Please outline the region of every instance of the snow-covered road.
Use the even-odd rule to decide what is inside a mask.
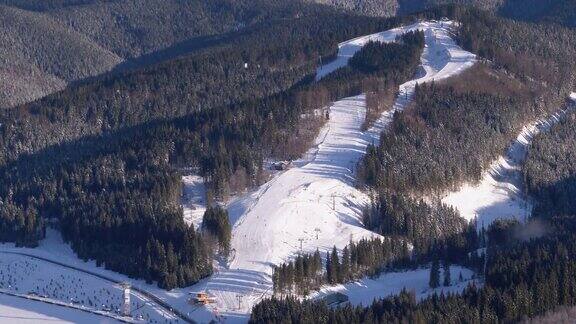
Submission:
[[[472,66],[475,62],[475,56],[457,46],[450,36],[451,22],[424,22],[358,38],[340,45],[340,51],[337,59],[318,70],[320,77],[345,65],[354,52],[371,40],[394,41],[398,35],[413,30],[423,30],[426,37],[426,45],[422,57],[422,71],[419,77],[400,86],[400,94],[393,108],[383,114],[368,131],[362,132],[361,127],[365,114],[365,96],[361,95],[339,100],[330,106],[330,119],[319,137],[319,144],[313,159],[307,163],[295,163],[296,167],[278,175],[258,190],[238,199],[230,204],[229,211],[233,223],[232,260],[226,269],[222,269],[208,280],[196,286],[196,290],[205,290],[216,297],[217,302],[212,309],[229,315],[249,313],[253,305],[263,298],[271,295],[272,285],[271,279],[272,267],[289,259],[301,251],[327,250],[333,247],[343,248],[349,241],[378,235],[363,228],[361,220],[362,209],[369,201],[367,195],[354,187],[354,167],[364,154],[368,144],[378,142],[381,133],[390,122],[395,111],[403,109],[412,96],[416,84],[450,77]]]
[[[535,136],[548,130],[562,119],[570,109],[575,109],[573,104],[568,107],[546,118],[539,120],[524,127],[519,135],[512,143],[504,156],[500,157],[492,163],[490,167],[485,173],[479,184],[464,184],[456,191],[447,193],[442,199],[444,203],[453,206],[459,211],[461,216],[469,220],[477,219],[477,228],[487,227],[497,219],[517,219],[523,221],[529,218],[531,213],[531,205],[523,190],[522,166],[526,158],[530,146]],[[572,93],[571,98],[576,104],[576,93]]]

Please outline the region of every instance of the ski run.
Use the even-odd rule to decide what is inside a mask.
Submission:
[[[392,42],[400,35],[409,31],[423,30],[427,42],[422,55],[422,71],[419,77],[400,86],[400,94],[392,109],[384,113],[369,131],[362,132],[361,127],[365,114],[365,95],[360,95],[343,99],[333,103],[330,108],[330,120],[320,134],[317,148],[311,153],[315,156],[306,164],[296,160],[295,167],[277,175],[270,181],[254,192],[238,198],[230,203],[228,208],[233,226],[231,261],[210,278],[195,288],[199,291],[206,291],[216,298],[216,304],[210,306],[213,311],[233,317],[238,314],[238,319],[244,318],[261,299],[272,296],[272,267],[288,260],[301,252],[325,251],[335,246],[341,250],[351,241],[378,235],[363,228],[361,220],[362,209],[369,201],[368,196],[354,187],[354,167],[364,154],[368,144],[378,142],[381,133],[392,119],[394,112],[402,110],[409,101],[417,84],[447,78],[463,71],[476,63],[475,55],[460,49],[449,35],[453,22],[420,22],[412,25],[353,39],[339,45],[339,52],[336,60],[318,69],[318,79],[347,64],[349,58],[369,41]],[[384,295],[410,285],[410,278],[406,277],[396,290],[381,290]]]
[[[411,100],[416,84],[440,80],[456,75],[475,64],[476,56],[460,48],[450,36],[454,22],[423,22],[353,39],[340,44],[337,59],[317,69],[317,80],[345,65],[351,57],[369,41],[393,42],[400,35],[409,31],[423,30],[426,40],[420,71],[416,78],[400,86],[399,95],[393,107],[381,116],[368,131],[361,131],[366,109],[364,94],[342,99],[330,105],[330,119],[320,132],[315,146],[306,154],[306,158],[293,163],[294,167],[279,173],[255,191],[236,197],[227,204],[232,226],[232,250],[229,262],[219,265],[212,276],[190,287],[166,291],[157,287],[96,266],[93,261],[85,262],[77,258],[69,246],[62,241],[58,232],[51,230],[37,249],[17,248],[12,244],[0,244],[1,262],[0,288],[11,293],[25,294],[32,290],[44,288],[48,299],[70,303],[112,313],[120,304],[121,287],[83,272],[31,257],[35,256],[132,284],[199,322],[208,322],[216,318],[223,318],[228,322],[246,322],[253,306],[264,298],[272,296],[272,267],[289,260],[300,252],[326,251],[335,246],[341,250],[352,240],[379,236],[362,226],[362,209],[369,201],[369,196],[355,188],[354,168],[364,154],[368,144],[377,143],[382,132],[392,120],[394,112],[402,110]],[[537,134],[548,129],[567,112],[563,111],[549,119],[526,126],[505,156],[495,161],[479,185],[463,185],[461,189],[446,195],[442,201],[457,208],[464,217],[470,220],[476,217],[486,227],[496,216],[527,217],[530,209],[520,190],[520,168],[532,139]],[[377,298],[399,293],[404,288],[414,291],[419,299],[437,292],[459,292],[475,278],[469,269],[452,266],[452,278],[462,278],[449,287],[429,289],[427,285],[429,270],[424,268],[405,272],[385,273],[374,279],[364,279],[353,283],[323,288],[309,297],[320,298],[331,292],[342,292],[348,295],[352,304],[366,304]],[[74,322],[91,323],[116,321],[111,317],[105,317],[67,308],[0,294],[0,313],[9,312],[14,318],[0,318],[18,322],[51,321],[59,323]],[[185,176],[183,205],[186,222],[196,227],[200,224],[206,203],[202,197],[204,186],[202,179],[196,176]],[[141,320],[154,322],[183,321],[145,296],[132,291],[132,306]],[[189,305],[189,294],[204,291],[215,297],[216,303],[201,307]],[[4,252],[22,253],[8,255]]]
[[[535,136],[546,131],[563,119],[568,112],[573,109],[576,102],[576,93],[572,93],[571,98],[574,102],[564,109],[547,117],[525,126],[504,155],[495,160],[484,174],[479,184],[464,184],[456,191],[450,192],[444,195],[442,202],[455,208],[459,211],[460,215],[469,221],[476,221],[478,229],[486,228],[497,219],[515,219],[523,222],[530,217],[532,208],[530,201],[523,190],[523,183],[522,166],[527,156],[528,150]]]

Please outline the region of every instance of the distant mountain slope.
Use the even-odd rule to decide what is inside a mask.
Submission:
[[[76,31],[86,35],[102,46],[125,58],[138,56],[162,49],[174,44],[194,37],[212,35],[235,30],[261,20],[288,17],[303,9],[298,2],[293,4],[277,0],[234,1],[230,0],[214,0],[210,1],[200,0],[121,0],[117,1],[95,1],[87,5],[65,7],[47,12],[54,18],[69,26]]]
[[[493,10],[499,7],[505,0],[306,0],[308,1],[331,6],[336,8],[354,12],[362,15],[375,16],[394,16],[400,14],[407,14],[412,13],[436,6],[446,4],[454,4],[473,5],[485,10]]]
[[[24,102],[32,100],[62,88],[69,82],[107,71],[123,60],[120,57],[95,44],[89,39],[83,35],[70,30],[43,14],[0,5],[0,62],[0,107],[11,106]]]
[[[27,0],[0,0],[0,82],[0,108],[10,107],[33,100],[61,89],[71,82],[103,73],[110,70],[124,60],[152,54],[158,51],[164,51],[159,55],[154,56],[153,62],[186,54],[193,48],[207,46],[205,38],[239,30],[264,21],[283,20],[328,11],[328,7],[278,0],[137,0],[63,0],[49,1]],[[150,59],[132,61],[130,67],[138,67],[139,62],[150,63]]]
[[[576,1],[572,0],[509,0],[500,8],[500,13],[505,16],[513,19],[540,22],[559,23],[571,27],[576,27]]]
[[[376,16],[394,16],[398,12],[399,6],[398,0],[366,0],[362,1],[356,0],[308,0],[308,1],[331,6],[336,8],[355,12],[363,15]]]
[[[305,0],[308,1],[328,5],[340,9],[357,13],[357,14],[373,16],[392,16],[401,14],[408,14],[434,7],[440,5],[450,4],[471,5],[482,9],[496,12],[503,16],[517,20],[521,20],[535,22],[550,22],[562,24],[571,27],[576,27],[576,2],[573,0],[362,0]]]
[[[87,4],[102,0],[48,0],[50,1],[42,0],[0,0],[0,5],[4,5],[22,9],[27,10],[40,12],[71,6]],[[107,0],[110,1],[115,1],[113,0]]]

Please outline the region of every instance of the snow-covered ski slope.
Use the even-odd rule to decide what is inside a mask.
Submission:
[[[450,35],[451,22],[422,22],[413,25],[363,37],[341,44],[337,60],[320,69],[324,75],[346,64],[348,58],[370,40],[394,41],[398,35],[413,30],[424,30],[427,44],[422,56],[422,71],[419,77],[402,85],[399,97],[391,110],[383,114],[367,132],[362,132],[361,127],[365,114],[365,96],[361,95],[343,99],[333,103],[330,109],[330,119],[317,140],[319,146],[312,150],[313,158],[306,163],[295,163],[296,167],[279,174],[256,191],[238,199],[228,206],[233,224],[231,262],[205,282],[196,286],[197,290],[206,290],[216,297],[217,302],[213,309],[228,315],[249,313],[253,305],[263,298],[271,295],[272,285],[271,278],[272,266],[288,260],[300,251],[311,252],[317,249],[326,250],[334,247],[343,248],[352,239],[378,236],[362,227],[361,211],[369,200],[365,194],[354,187],[354,167],[364,154],[368,144],[378,142],[380,134],[390,122],[394,112],[403,109],[410,99],[416,84],[450,77],[472,66],[476,56],[463,50],[455,44]]]
[[[317,68],[316,79],[317,81],[338,69],[347,65],[350,58],[370,41],[387,42],[394,42],[398,36],[410,31],[420,30],[426,33],[427,45],[439,45],[430,49],[433,51],[441,51],[429,57],[422,57],[423,67],[431,72],[435,71],[435,75],[430,75],[430,77],[438,79],[447,77],[444,75],[453,75],[454,69],[458,69],[467,67],[466,62],[472,64],[475,56],[457,46],[450,36],[450,29],[457,24],[451,21],[444,21],[442,22],[421,22],[388,30],[383,32],[373,34],[359,37],[343,42],[338,45],[338,52],[335,60]],[[435,38],[433,42],[427,39],[430,37]],[[447,58],[441,58],[442,55],[451,56]]]
[[[474,185],[468,183],[461,186],[459,190],[447,193],[442,200],[445,204],[453,206],[459,211],[461,216],[470,221],[476,219],[478,228],[487,227],[497,219],[516,219],[523,221],[529,218],[531,213],[531,205],[523,190],[522,166],[525,160],[530,146],[535,136],[548,130],[562,119],[569,110],[573,109],[576,102],[576,93],[572,93],[571,98],[573,103],[566,108],[546,118],[539,120],[524,127],[520,133],[510,146],[505,155],[500,157],[492,163],[490,167],[485,173],[480,183]]]

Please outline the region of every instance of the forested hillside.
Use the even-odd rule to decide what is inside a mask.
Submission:
[[[534,142],[529,154],[524,170],[527,188],[536,202],[534,211],[537,215],[551,217],[558,215],[572,215],[576,210],[576,166],[576,115],[571,111],[565,121],[554,127],[549,134],[539,136]]]
[[[43,235],[45,219],[58,219],[64,237],[82,258],[91,258],[111,269],[137,277],[156,281],[164,288],[190,285],[211,272],[205,238],[184,223],[180,205],[181,181],[179,167],[192,168],[205,177],[210,197],[218,197],[262,183],[264,177],[262,167],[264,157],[295,158],[306,150],[325,118],[322,109],[330,100],[360,93],[366,80],[384,75],[382,71],[366,72],[346,68],[315,84],[310,76],[319,55],[332,56],[338,41],[389,28],[400,23],[397,19],[384,20],[336,16],[329,13],[321,17],[295,19],[274,24],[266,23],[227,45],[140,71],[83,84],[5,113],[2,122],[3,165],[1,171],[2,222],[0,233],[2,241],[15,241],[19,245],[33,246]],[[389,82],[399,82],[409,71],[388,74]]]
[[[477,10],[456,10],[452,12],[462,24],[459,31],[459,40],[464,47],[489,60],[455,78],[435,84],[424,85],[417,87],[413,105],[402,112],[395,115],[391,127],[382,136],[379,148],[369,147],[366,156],[359,166],[358,175],[360,184],[376,189],[381,197],[367,214],[365,221],[369,227],[381,233],[409,235],[421,251],[426,251],[429,242],[434,239],[427,229],[439,227],[452,234],[460,228],[458,217],[440,204],[433,206],[433,210],[423,212],[434,214],[436,225],[424,224],[412,206],[419,206],[416,201],[410,202],[415,195],[437,194],[466,182],[477,182],[490,162],[500,155],[525,124],[562,107],[567,96],[574,88],[576,77],[573,60],[576,56],[574,48],[561,45],[576,40],[576,33],[571,29],[541,25],[533,25],[505,20]],[[397,203],[397,195],[405,195],[402,205]],[[407,231],[406,224],[418,226]],[[549,35],[553,28],[555,35],[552,39]],[[403,232],[389,231],[404,228]]]
[[[515,19],[537,22],[541,22],[562,24],[571,27],[576,27],[576,8],[573,1],[569,0],[507,0],[499,10],[502,15]]]
[[[313,72],[319,55],[332,56],[338,42],[356,35],[384,29],[395,24],[397,20],[385,21],[361,18],[337,19],[329,13],[321,17],[310,17],[264,24],[256,27],[245,36],[208,51],[138,71],[76,86],[33,103],[20,106],[16,109],[0,113],[2,153],[1,160],[11,160],[23,153],[31,153],[53,144],[158,119],[172,118],[196,111],[268,95],[285,90],[300,81]]]
[[[357,14],[373,16],[391,16],[416,12],[442,4],[453,3],[472,5],[497,12],[505,16],[523,20],[559,23],[574,27],[575,13],[570,1],[464,0],[384,0],[362,1],[337,0],[281,1],[277,0],[239,1],[224,0],[212,1],[147,0],[135,2],[130,0],[67,0],[49,1],[27,0],[22,1],[2,0],[0,4],[0,26],[4,26],[0,38],[0,84],[6,90],[0,93],[0,108],[10,107],[39,98],[62,89],[71,82],[98,75],[109,71],[119,63],[128,60],[123,66],[132,68],[178,56],[220,42],[225,38],[255,24],[307,16],[312,17],[322,12],[330,11],[329,7]],[[323,4],[318,6],[311,3]]]
[[[149,0],[136,2],[127,0],[115,1],[0,1],[0,25],[3,31],[0,35],[0,79],[5,90],[0,93],[0,108],[10,107],[33,100],[62,89],[69,83],[107,72],[123,61],[161,50],[167,51],[155,61],[176,56],[173,52],[184,55],[193,50],[213,45],[213,39],[231,32],[236,38],[245,28],[261,23],[268,23],[308,16],[318,16],[320,12],[330,11],[329,8],[301,3],[270,0],[250,1],[232,1],[228,0],[214,1],[165,1]],[[137,60],[129,65],[136,68],[141,62]]]
[[[65,26],[42,14],[4,6],[0,6],[0,70],[0,108],[11,107],[21,103],[30,101],[50,93],[63,89],[68,82],[109,71],[117,64],[122,61],[120,57],[100,46],[84,35],[69,29]]]
[[[566,105],[566,96],[574,87],[573,49],[561,45],[573,41],[574,31],[557,27],[511,22],[475,11],[458,12],[462,27],[459,36],[463,45],[490,60],[458,77],[445,83],[420,86],[417,92],[415,105],[395,117],[394,125],[387,134],[394,145],[373,149],[368,155],[380,158],[364,160],[364,172],[381,167],[385,175],[376,176],[380,171],[364,173],[374,186],[398,192],[426,190],[447,187],[463,178],[473,180],[483,161],[502,148],[522,123],[550,110],[556,110]],[[576,305],[576,259],[574,200],[574,164],[575,118],[573,112],[548,134],[539,135],[530,151],[525,167],[526,188],[534,203],[533,218],[524,225],[514,221],[496,221],[487,232],[487,261],[483,270],[484,287],[470,287],[461,294],[433,296],[418,302],[412,293],[407,292],[375,302],[367,307],[349,307],[330,308],[322,303],[290,299],[265,301],[253,308],[252,323],[279,323],[284,321],[325,323],[374,322],[448,323],[475,322],[514,322],[555,311],[559,305]],[[386,190],[379,195],[385,201],[376,210],[392,210],[396,214],[408,209],[393,197],[385,198]],[[385,218],[367,218],[367,224],[380,221],[381,231],[399,227]],[[464,243],[461,236],[459,244],[474,252],[479,245]],[[451,247],[450,240],[438,239],[434,245]],[[435,165],[440,171],[436,180],[427,181],[429,175],[436,174]],[[405,161],[409,164],[419,161],[426,164],[414,164],[412,168],[402,169]],[[414,173],[407,175],[392,172],[397,168]],[[394,151],[398,145],[403,154],[402,160]],[[485,141],[492,147],[477,148]],[[426,165],[426,172],[419,173],[422,165]],[[475,108],[482,114],[475,117]],[[410,157],[416,149],[420,154]],[[464,108],[457,117],[453,114]],[[433,247],[432,252],[443,251]],[[462,118],[455,122],[451,117]],[[467,159],[477,160],[470,164]],[[474,104],[466,104],[470,99]]]
[[[395,116],[391,128],[382,136],[380,146],[376,149],[370,149],[359,172],[361,181],[365,181],[368,185],[396,192],[431,193],[454,187],[463,181],[479,181],[483,171],[491,161],[503,152],[511,139],[515,137],[523,125],[542,113],[555,108],[536,106],[537,96],[529,86],[510,78],[506,74],[496,72],[484,65],[478,63],[475,67],[452,79],[438,84],[423,85],[417,88],[413,106]]]
[[[93,1],[89,4],[80,6],[66,6],[60,9],[47,11],[48,15],[95,41],[98,44],[124,58],[129,58],[152,52],[189,39],[239,30],[256,23],[278,19],[290,19],[296,16],[311,16],[327,9],[316,6],[305,6],[298,2],[290,2],[274,0],[240,1],[221,0],[211,1],[146,0],[145,1]]]
[[[530,152],[525,171],[536,206],[533,220],[524,225],[512,221],[496,222],[488,232],[488,258],[486,266],[484,288],[470,287],[460,295],[435,295],[417,303],[414,295],[404,292],[397,296],[377,301],[365,308],[356,307],[329,308],[322,303],[302,302],[291,299],[282,300],[272,299],[255,307],[251,319],[253,323],[277,323],[289,319],[296,322],[304,320],[323,323],[373,322],[384,323],[402,321],[417,323],[459,322],[516,322],[535,316],[547,314],[532,321],[537,323],[541,320],[560,320],[572,311],[564,307],[555,312],[559,306],[572,306],[576,304],[576,268],[575,223],[573,191],[575,183],[575,120],[573,111],[567,120],[554,127],[550,133],[539,136]]]

